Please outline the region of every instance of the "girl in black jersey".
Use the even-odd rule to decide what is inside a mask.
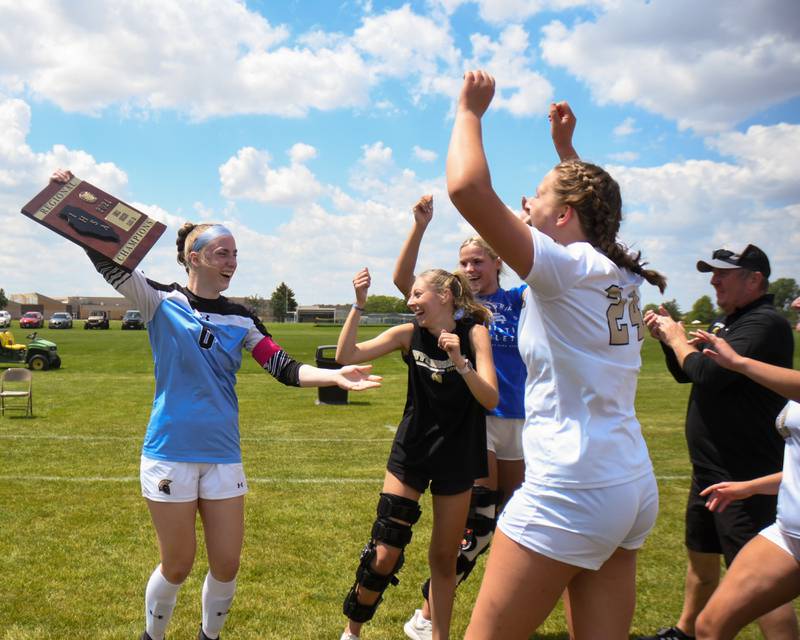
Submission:
[[[428,554],[431,574],[430,595],[434,639],[448,637],[455,586],[456,563],[474,480],[487,474],[485,410],[494,408],[498,401],[498,388],[487,324],[491,317],[489,310],[475,302],[464,275],[429,269],[416,278],[407,302],[416,317],[413,322],[396,326],[365,342],[356,343],[357,329],[370,282],[369,270],[363,268],[353,280],[356,299],[340,335],[337,347],[338,363],[361,363],[400,349],[408,366],[408,392],[405,410],[391,449],[370,542],[363,550],[355,582],[344,602],[343,610],[349,621],[341,640],[358,640],[362,624],[372,618],[389,583],[397,584],[395,575],[403,564],[403,550],[411,538],[411,526],[420,518],[419,498],[430,482],[433,499],[434,523]]]

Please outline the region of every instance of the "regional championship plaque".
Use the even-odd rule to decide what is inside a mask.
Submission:
[[[165,225],[152,219],[134,208],[88,183],[73,176],[67,183],[52,181],[28,203],[21,209],[22,213],[80,246],[100,253],[128,271],[132,271],[140,262],[166,229]]]

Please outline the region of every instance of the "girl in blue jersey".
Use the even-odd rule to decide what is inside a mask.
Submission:
[[[468,577],[480,554],[488,549],[494,530],[497,513],[502,505],[521,484],[524,474],[522,431],[524,420],[524,391],[526,372],[517,347],[517,327],[524,300],[525,284],[509,289],[500,288],[499,278],[502,271],[502,262],[494,250],[480,237],[474,236],[462,242],[459,252],[459,268],[466,278],[476,299],[492,312],[489,330],[499,389],[499,404],[486,416],[488,475],[477,480],[473,488],[470,508],[458,558],[456,572],[459,583]],[[413,207],[414,223],[396,264],[394,275],[394,284],[407,298],[414,281],[414,271],[423,235],[433,216],[433,196],[425,195]],[[423,605],[404,626],[405,635],[414,640],[429,640],[432,630],[430,606],[428,600],[429,580],[422,587]]]
[[[396,575],[403,563],[403,549],[411,541],[411,527],[420,517],[419,499],[430,483],[433,500],[433,527],[428,554],[431,573],[430,602],[433,615],[433,638],[443,639],[448,637],[456,579],[456,556],[470,502],[473,480],[487,475],[485,413],[497,405],[498,393],[489,335],[484,323],[491,317],[487,309],[474,301],[465,276],[432,269],[418,276],[409,290],[408,305],[415,315],[415,321],[396,326],[365,342],[356,342],[358,325],[370,282],[369,272],[364,268],[354,279],[356,301],[339,336],[336,361],[357,363],[373,359],[399,349],[408,367],[408,391],[405,409],[392,446],[370,541],[363,550],[354,583],[345,599],[342,610],[349,620],[340,640],[358,640],[362,624],[372,618],[388,585],[397,583]]]
[[[145,628],[141,640],[163,640],[181,585],[192,569],[196,550],[195,525],[198,512],[202,520],[209,566],[202,590],[202,619],[198,640],[218,639],[234,596],[244,533],[244,497],[248,485],[242,468],[235,383],[244,347],[262,367],[283,384],[297,386],[338,386],[352,391],[378,386],[379,377],[369,375],[369,367],[349,366],[334,370],[323,370],[295,361],[274,342],[258,318],[244,307],[231,302],[220,294],[227,289],[238,265],[236,243],[230,231],[220,224],[186,224],[178,231],[177,260],[187,270],[188,283],[164,285],[147,279],[141,271],[128,272],[103,256],[90,251],[90,258],[103,277],[143,313],[154,358],[155,395],[141,455],[141,487],[156,531],[161,561],[150,577],[145,592]],[[64,183],[71,178],[70,172],[58,170],[50,179]]]

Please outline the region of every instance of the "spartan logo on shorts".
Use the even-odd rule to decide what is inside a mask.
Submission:
[[[158,491],[170,495],[171,493],[170,485],[172,481],[171,479],[161,479],[158,484]]]

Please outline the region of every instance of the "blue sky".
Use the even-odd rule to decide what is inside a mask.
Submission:
[[[800,185],[796,152],[800,145],[800,3],[764,0],[699,3],[686,0],[433,0],[411,3],[345,0],[341,2],[136,1],[0,2],[0,222],[9,241],[0,255],[0,284],[8,294],[35,291],[54,296],[109,293],[80,251],[17,213],[44,184],[53,168],[62,166],[164,221],[170,228],[141,266],[154,279],[169,282],[185,279],[174,259],[174,234],[183,221],[221,221],[235,230],[241,263],[229,294],[269,296],[281,280],[293,288],[300,304],[346,302],[352,298],[350,278],[363,265],[373,270],[373,294],[396,294],[390,281],[393,262],[411,223],[410,207],[422,193],[434,193],[436,215],[423,244],[419,267],[455,267],[457,247],[471,232],[447,200],[443,173],[455,101],[464,69],[484,67],[496,76],[499,91],[483,127],[495,189],[515,209],[555,162],[546,115],[550,101],[568,99],[579,119],[574,143],[583,157],[606,166],[622,185],[626,218],[620,237],[670,278],[665,299],[676,298],[684,310],[711,289],[707,277],[694,271],[695,260],[722,246],[738,249],[755,242],[771,256],[774,277],[800,277]],[[645,303],[661,299],[654,287],[643,287]]]

